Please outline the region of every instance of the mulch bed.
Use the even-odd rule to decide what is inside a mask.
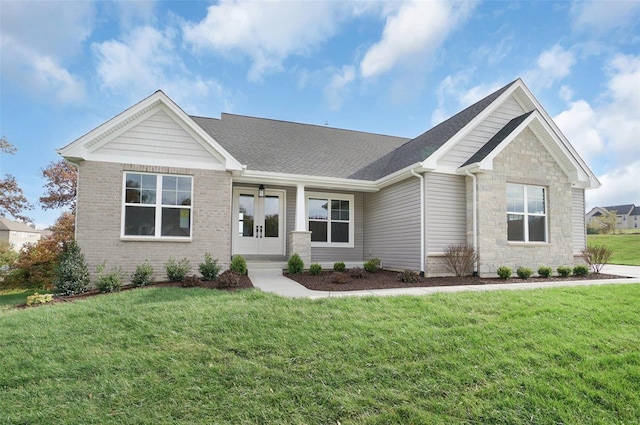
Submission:
[[[504,280],[497,278],[482,278],[469,276],[465,277],[418,277],[418,283],[404,283],[397,280],[398,272],[386,270],[380,270],[375,273],[368,273],[365,278],[359,279],[349,278],[347,283],[341,284],[333,282],[332,271],[324,271],[317,275],[311,275],[307,272],[293,275],[285,273],[285,276],[301,284],[309,289],[323,291],[345,291],[415,287],[429,287],[497,284],[503,284],[529,282],[543,282],[566,281],[612,279],[622,277],[613,275],[601,274],[592,274],[582,277],[552,277],[548,278],[532,277],[528,279],[512,278]]]

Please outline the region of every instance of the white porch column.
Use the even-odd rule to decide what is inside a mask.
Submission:
[[[297,184],[296,199],[296,212],[295,227],[295,231],[306,231],[305,202],[305,188],[304,184],[299,183]]]

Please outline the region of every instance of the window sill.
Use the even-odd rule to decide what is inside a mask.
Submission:
[[[131,236],[121,236],[120,240],[124,242],[167,242],[176,243],[174,242],[183,243],[189,243],[193,241],[191,237],[186,238],[184,237],[153,237]]]
[[[508,241],[508,245],[511,246],[517,246],[532,247],[536,247],[549,245],[549,243],[547,242],[524,242]]]
[[[354,244],[352,243],[331,243],[315,242],[311,242],[311,247],[314,248],[354,248]]]

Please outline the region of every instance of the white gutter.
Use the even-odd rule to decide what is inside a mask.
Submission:
[[[472,222],[473,244],[473,248],[477,255],[477,177],[467,169],[464,173],[472,178],[473,193],[472,198],[473,207],[472,214]],[[474,263],[474,276],[477,276],[478,272],[478,264],[477,259]]]
[[[423,276],[425,275],[425,216],[424,212],[425,207],[424,190],[424,176],[416,172],[415,169],[410,169],[411,174],[420,179],[420,260],[420,269],[421,267],[420,275]]]

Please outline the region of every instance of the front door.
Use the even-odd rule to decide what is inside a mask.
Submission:
[[[284,255],[284,191],[274,190],[265,190],[265,194],[262,198],[258,196],[258,189],[252,188],[233,188],[233,224],[232,228],[233,236],[233,253],[245,255]]]

